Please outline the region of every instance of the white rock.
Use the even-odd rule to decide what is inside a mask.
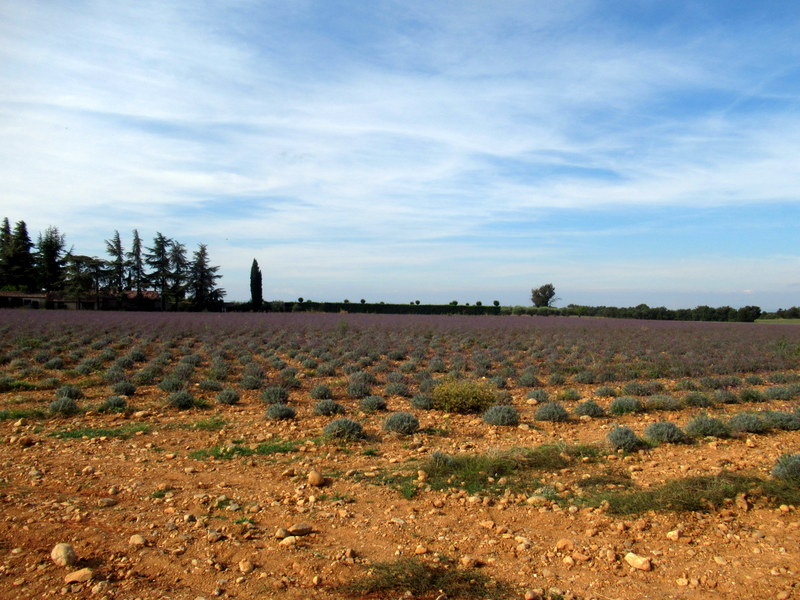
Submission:
[[[77,562],[77,557],[72,546],[66,543],[60,543],[55,545],[51,552],[51,560],[57,565],[62,567],[67,566],[71,566]]]
[[[652,567],[651,559],[648,557],[643,557],[636,554],[632,552],[628,552],[624,557],[625,561],[632,567],[637,570],[650,571]]]

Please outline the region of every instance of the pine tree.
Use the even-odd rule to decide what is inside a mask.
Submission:
[[[169,282],[171,274],[170,269],[170,247],[171,241],[158,231],[153,241],[153,247],[147,248],[147,252],[144,256],[145,263],[151,268],[148,278],[152,285],[158,290],[160,297],[161,309],[164,310],[166,306],[166,296],[168,292]]]
[[[134,228],[131,251],[127,253],[128,281],[128,288],[137,291],[137,298],[141,297],[141,293],[146,284],[146,276],[143,259],[141,238],[139,236],[138,230]]]
[[[189,264],[186,255],[186,249],[184,245],[174,240],[170,244],[169,252],[170,268],[170,275],[168,285],[170,299],[174,302],[175,307],[185,298],[186,286]]]
[[[7,278],[8,266],[10,262],[10,255],[12,235],[10,224],[8,218],[5,217],[0,228],[0,289],[4,288],[7,284]]]
[[[255,257],[251,266],[250,279],[251,301],[252,309],[256,311],[261,310],[263,302],[262,274]]]
[[[109,262],[109,271],[110,287],[117,293],[121,293],[125,286],[126,265],[125,254],[119,233],[116,229],[113,238],[105,241],[106,245],[106,252],[112,258]]]
[[[36,289],[35,281],[36,277],[34,258],[32,251],[33,245],[31,241],[24,221],[18,221],[11,236],[8,259],[6,267],[6,285],[12,289],[31,292]]]
[[[66,262],[65,248],[66,244],[65,235],[60,233],[57,227],[48,227],[43,234],[39,235],[37,243],[36,260],[37,276],[39,289],[43,289],[47,292],[63,288],[64,270]]]
[[[198,250],[193,253],[193,259],[189,270],[188,287],[194,307],[201,310],[210,308],[220,303],[225,294],[224,290],[216,287],[216,281],[222,276],[217,274],[220,267],[210,265],[206,244],[199,244]]]

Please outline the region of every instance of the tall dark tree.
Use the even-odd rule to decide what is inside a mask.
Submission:
[[[10,263],[10,256],[12,236],[11,228],[8,218],[4,217],[2,224],[0,227],[0,289],[4,288],[7,284],[7,276],[8,266]]]
[[[535,307],[546,307],[551,306],[559,299],[555,297],[555,289],[552,283],[549,283],[537,288],[531,290],[531,300]]]
[[[170,274],[168,286],[170,299],[176,306],[185,298],[186,290],[186,284],[188,276],[189,264],[187,257],[187,252],[185,246],[179,242],[172,240],[169,248]]]
[[[256,259],[254,258],[251,268],[250,277],[251,302],[253,310],[261,310],[263,302],[262,274]]]
[[[66,242],[65,235],[60,233],[57,228],[50,226],[44,232],[40,233],[37,241],[35,257],[39,289],[43,289],[47,292],[60,289],[63,285],[64,269],[66,262]]]
[[[148,275],[148,278],[152,286],[159,292],[162,311],[166,308],[166,297],[168,293],[169,283],[171,274],[170,265],[170,247],[171,241],[158,231],[153,241],[153,246],[146,249],[147,251],[144,256],[144,261],[151,269]]]
[[[105,241],[106,245],[106,252],[112,259],[108,261],[109,269],[109,277],[110,283],[109,287],[116,293],[120,293],[125,289],[126,267],[126,259],[119,232],[116,229],[113,238]]]
[[[206,244],[199,244],[198,249],[193,254],[193,259],[190,267],[187,285],[194,308],[200,310],[212,308],[220,303],[225,294],[224,290],[216,287],[216,281],[222,276],[217,273],[220,267],[210,265]]]
[[[127,253],[128,281],[128,288],[136,291],[138,299],[141,295],[141,293],[146,284],[146,275],[143,257],[142,247],[142,243],[137,229],[134,229],[131,247],[131,251]]]
[[[9,250],[8,261],[6,267],[6,285],[12,289],[29,292],[36,289],[36,277],[34,257],[32,251],[33,245],[28,234],[27,227],[23,220],[16,223],[11,237]]]
[[[66,256],[65,275],[65,292],[68,297],[79,302],[83,298],[91,296],[98,298],[106,273],[106,262],[100,258],[81,255],[76,255],[71,253]]]

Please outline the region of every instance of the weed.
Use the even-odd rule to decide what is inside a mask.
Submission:
[[[721,438],[728,437],[730,433],[728,428],[721,420],[705,415],[699,415],[688,422],[685,428],[685,432],[692,437],[716,437]]]
[[[196,421],[191,427],[192,429],[209,431],[213,431],[221,429],[227,424],[227,421],[218,415],[214,415],[214,416]]]
[[[446,379],[435,385],[432,391],[434,407],[439,410],[462,414],[479,413],[496,402],[495,390],[487,384],[472,380],[464,380]]]
[[[673,423],[668,421],[653,423],[647,426],[644,431],[644,436],[653,441],[659,443],[688,443],[690,439],[678,426]]]
[[[63,439],[100,438],[101,437],[127,439],[139,433],[148,433],[152,428],[146,424],[128,424],[117,428],[97,428],[85,427],[69,430],[64,430],[48,434],[52,437]]]
[[[644,448],[647,444],[633,432],[630,428],[622,426],[617,426],[608,433],[607,438],[612,447],[616,450],[622,450],[626,452],[632,452]]]
[[[415,416],[407,412],[397,412],[388,416],[384,422],[383,427],[383,431],[398,433],[404,435],[410,435],[416,432],[419,428],[419,421]]]
[[[359,423],[349,418],[344,417],[336,419],[325,426],[323,432],[325,437],[341,439],[359,439],[365,437],[363,429]]]
[[[286,404],[277,403],[269,406],[265,414],[265,418],[273,420],[289,420],[294,419],[296,415],[296,411],[293,407]]]
[[[771,472],[772,475],[778,479],[784,480],[791,483],[800,484],[800,453],[796,454],[785,454],[780,457]]]
[[[558,402],[549,402],[538,407],[534,414],[534,418],[539,421],[565,422],[569,420],[569,414],[565,408]]]
[[[637,399],[629,396],[624,396],[613,399],[609,408],[609,412],[614,415],[618,416],[626,414],[641,412],[641,405]]]
[[[588,416],[593,418],[604,417],[605,413],[604,409],[592,400],[587,400],[575,406],[574,413],[578,416]]]
[[[482,419],[485,424],[497,426],[515,426],[519,424],[519,413],[515,407],[508,405],[497,405],[489,407],[484,413]]]
[[[363,398],[358,406],[362,412],[369,413],[385,410],[387,406],[386,402],[381,396],[371,395]]]

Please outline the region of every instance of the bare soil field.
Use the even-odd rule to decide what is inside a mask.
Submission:
[[[362,315],[167,315],[0,311],[0,507],[0,598],[184,599],[213,598],[524,598],[637,599],[800,598],[800,481],[774,468],[782,456],[800,453],[800,327],[793,325],[673,323],[522,317],[395,317]],[[342,438],[328,426],[337,419],[350,419],[362,429]],[[495,425],[483,410],[493,404],[514,407]],[[675,423],[681,436],[661,439],[652,424]],[[397,432],[386,421],[397,412],[413,414]],[[631,445],[618,442],[620,427],[632,430]]]

